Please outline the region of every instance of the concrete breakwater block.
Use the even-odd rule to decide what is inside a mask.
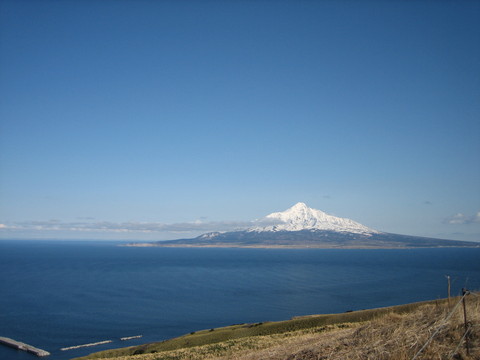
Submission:
[[[49,352],[35,347],[22,342],[17,341],[6,337],[0,337],[0,344],[2,344],[13,348],[31,353],[39,357],[43,357],[51,354]]]

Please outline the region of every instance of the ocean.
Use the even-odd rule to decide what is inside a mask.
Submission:
[[[463,287],[480,290],[480,249],[452,248],[386,250],[254,249],[122,247],[119,242],[65,241],[26,241],[0,240],[0,335],[17,340],[51,352],[50,360],[69,359],[106,349],[163,340],[195,331],[241,323],[284,320],[299,315],[344,312],[447,297],[447,274],[452,278],[452,295],[459,295]],[[0,359],[16,360],[35,359],[33,355],[0,346]],[[63,351],[59,349],[107,340],[113,341],[100,346]],[[138,335],[143,337],[123,342],[119,338]]]

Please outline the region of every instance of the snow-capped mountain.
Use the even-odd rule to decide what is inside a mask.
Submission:
[[[150,244],[141,244],[136,246],[194,247],[233,247],[268,248],[341,248],[345,249],[360,248],[398,248],[433,247],[480,247],[479,243],[418,237],[381,232],[367,227],[355,221],[330,215],[322,211],[310,208],[305,203],[298,203],[283,212],[274,212],[261,219],[254,222],[255,226],[248,229],[226,232],[212,232],[204,234],[192,239],[181,239],[155,242]]]
[[[248,231],[262,232],[269,231],[291,231],[314,230],[323,230],[355,233],[359,234],[374,233],[378,233],[378,231],[367,227],[350,219],[332,216],[320,210],[309,208],[305,203],[299,202],[290,208],[282,212],[275,212],[268,215],[264,218],[262,222],[273,223],[273,225],[252,227]]]

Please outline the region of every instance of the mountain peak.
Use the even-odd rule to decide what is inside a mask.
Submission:
[[[377,231],[369,228],[361,224],[349,219],[332,216],[322,211],[308,207],[305,203],[299,202],[290,208],[282,212],[275,212],[268,215],[264,218],[265,221],[274,223],[275,224],[263,227],[257,227],[249,229],[251,231],[261,232],[266,231],[290,231],[313,230],[325,230],[358,233],[377,233]]]
[[[297,203],[290,208],[291,209],[308,209],[308,207],[305,203],[301,202],[299,202]]]

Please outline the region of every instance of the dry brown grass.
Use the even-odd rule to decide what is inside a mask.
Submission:
[[[432,335],[436,334],[417,359],[430,360],[443,360],[450,359],[461,360],[480,359],[480,298],[476,295],[468,295],[467,300],[468,319],[471,324],[469,336],[470,355],[466,354],[464,343],[461,339],[465,331],[462,306],[458,306],[449,320],[444,321],[451,310],[445,303],[423,305],[410,312],[384,314],[373,320],[354,324],[328,325],[271,335],[246,337],[200,346],[168,351],[130,356],[115,357],[114,360],[202,360],[206,359],[227,360],[261,360],[265,359],[278,360],[361,360],[369,359],[382,360],[401,360],[412,359]]]
[[[472,326],[469,335],[470,355],[466,355],[465,342],[460,340],[464,333],[463,309],[460,305],[448,322],[444,321],[449,312],[449,308],[444,306],[426,305],[409,314],[389,314],[375,320],[367,322],[357,328],[332,332],[314,337],[310,336],[301,336],[290,342],[253,353],[246,352],[232,356],[228,355],[221,359],[250,360],[270,359],[275,360],[362,360],[366,359],[397,360],[403,360],[412,359],[415,355],[433,334],[438,331],[429,344],[416,359],[480,359],[480,302],[478,297],[468,296],[467,301],[468,319]]]

